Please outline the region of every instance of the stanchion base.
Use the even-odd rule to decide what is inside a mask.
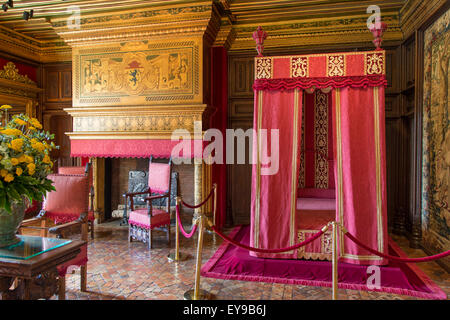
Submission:
[[[185,254],[181,252],[179,252],[179,258],[180,259],[176,260],[175,253],[174,251],[167,256],[168,260],[172,262],[176,262],[188,260],[191,256],[189,254]]]
[[[199,291],[198,300],[211,300],[213,296],[208,291],[200,289]],[[186,291],[184,294],[184,300],[194,300],[194,289],[193,289]]]

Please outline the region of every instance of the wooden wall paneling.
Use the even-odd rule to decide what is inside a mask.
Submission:
[[[252,87],[254,80],[254,55],[248,55],[246,56],[229,56],[228,67],[228,79],[229,83],[228,102],[228,128],[246,130],[253,127],[253,120],[254,96]],[[227,167],[227,214],[226,225],[246,224],[250,222],[251,180],[252,169],[247,153],[246,164],[228,164]],[[246,150],[249,151],[249,142],[246,138]],[[235,151],[237,146],[235,144]]]
[[[246,97],[253,97],[253,91],[252,87],[254,80],[254,56],[248,57],[231,57],[229,64],[229,98]]]
[[[421,202],[422,196],[422,130],[423,90],[424,68],[424,37],[423,28],[415,31],[415,59],[414,63],[415,67],[415,76],[414,109],[414,114],[412,126],[412,152],[411,176],[412,182],[410,190],[411,194],[412,227],[410,241],[410,246],[414,248],[421,247],[422,231],[422,204]],[[447,7],[450,5],[447,2]]]
[[[79,163],[79,159],[70,158],[70,138],[64,133],[72,131],[73,125],[71,116],[62,109],[72,107],[72,65],[69,63],[58,63],[56,64],[46,64],[41,67],[41,79],[44,90],[41,101],[42,103],[42,119],[44,128],[55,135],[55,144],[59,146],[59,150],[53,151],[53,157],[56,161],[55,171],[60,166],[71,166]]]
[[[237,164],[237,144],[235,139],[235,146],[234,144],[235,155],[234,164],[229,164],[227,170],[231,183],[228,183],[228,192],[230,204],[232,222],[234,225],[243,224],[250,224],[251,186],[252,166],[249,160],[251,156],[249,153],[250,141],[246,138],[245,144],[246,156],[245,164]],[[253,127],[253,123],[252,119],[233,119],[230,125],[230,129],[242,129],[244,131]]]

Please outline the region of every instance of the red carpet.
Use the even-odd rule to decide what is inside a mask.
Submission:
[[[249,255],[248,251],[224,242],[209,261],[202,267],[201,274],[205,277],[222,279],[280,283],[313,286],[331,287],[331,261],[269,259],[256,258]],[[447,295],[414,264],[403,264],[392,262],[387,266],[380,267],[381,284],[379,289],[369,289],[366,284],[367,278],[373,273],[367,274],[367,266],[361,266],[344,263],[339,263],[339,288],[370,291],[378,291],[430,299],[446,299]],[[231,232],[230,237],[239,242],[249,245],[250,226],[238,226]],[[389,239],[389,254],[401,257],[406,256],[393,240]]]

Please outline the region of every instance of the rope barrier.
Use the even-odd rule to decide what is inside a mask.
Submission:
[[[214,193],[214,188],[209,194],[205,200],[201,203],[197,205],[190,205],[186,203],[182,200],[181,201],[182,204],[187,207],[192,209],[196,209],[204,205],[210,198]]]
[[[415,263],[431,261],[439,259],[447,256],[450,255],[450,250],[431,256],[419,258],[402,258],[384,254],[378,251],[373,249],[362,243],[360,241],[347,231],[345,234],[348,238],[356,244],[368,251],[374,254],[387,259],[400,262],[409,263]]]
[[[312,242],[318,238],[325,232],[328,227],[329,226],[324,226],[324,228],[318,232],[308,239],[302,242],[292,246],[284,248],[276,249],[263,249],[251,247],[234,241],[234,240],[228,237],[219,231],[215,226],[211,226],[211,229],[217,234],[224,240],[240,248],[255,252],[262,253],[278,253],[285,252],[297,249],[308,244]]]
[[[192,237],[196,231],[198,226],[199,225],[195,224],[193,225],[191,230],[190,233],[188,233],[185,231],[181,221],[179,209],[178,203],[176,206],[176,212],[179,225],[179,228],[184,237],[188,238],[188,239]]]

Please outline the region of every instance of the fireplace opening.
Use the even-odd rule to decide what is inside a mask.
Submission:
[[[98,211],[103,211],[101,221],[105,222],[119,219],[123,219],[125,207],[125,199],[122,194],[129,192],[134,192],[147,188],[149,159],[147,158],[104,158],[104,206]],[[171,212],[171,218],[175,219],[175,212],[176,196],[180,196],[188,203],[194,203],[194,164],[183,164],[177,165],[173,164],[172,171]],[[145,208],[146,204],[142,197],[137,197],[134,203],[136,208]],[[167,199],[161,199],[164,201],[158,204],[156,199],[153,203],[153,207],[165,207],[167,203]],[[183,208],[184,215],[192,216],[194,210],[187,208]],[[154,163],[160,161],[159,159],[153,159]]]

